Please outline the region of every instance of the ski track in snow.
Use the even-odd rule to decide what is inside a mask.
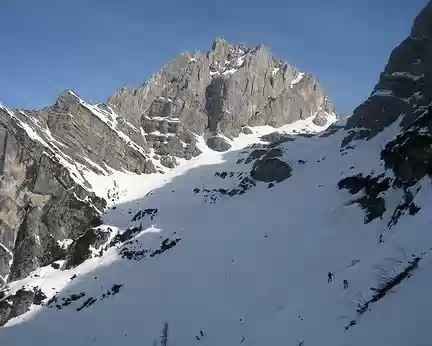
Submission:
[[[232,180],[215,177],[214,172],[249,171],[251,166],[235,164],[245,146],[259,142],[259,137],[276,129],[266,126],[253,128],[253,135],[242,135],[230,143],[233,147],[226,153],[211,152],[200,138],[203,154],[188,161],[182,160],[179,166],[163,175],[159,174],[140,176],[119,171],[105,177],[86,171],[85,177],[98,195],[105,197],[108,191],[117,192],[116,208],[104,215],[104,229],[111,227],[113,236],[119,230],[142,223],[144,230],[134,239],[147,246],[157,245],[161,237],[171,237],[174,232],[183,239],[177,246],[158,257],[140,261],[120,259],[116,248],[111,248],[101,257],[88,260],[76,268],[62,272],[50,267],[40,268],[27,278],[10,284],[11,293],[22,287],[40,286],[49,299],[55,292],[64,297],[72,293],[86,292],[86,297],[97,297],[114,284],[124,284],[119,294],[77,313],[75,307],[58,310],[33,305],[30,312],[11,320],[0,331],[0,345],[23,345],[31,342],[47,346],[61,344],[66,345],[152,345],[160,336],[164,322],[169,323],[169,345],[302,345],[347,346],[382,345],[403,346],[415,344],[414,340],[431,340],[432,333],[426,324],[431,305],[429,297],[431,258],[426,256],[413,276],[359,318],[355,312],[359,299],[368,299],[372,293],[369,288],[377,286],[377,264],[399,271],[412,259],[412,255],[428,251],[432,244],[432,235],[429,230],[432,196],[430,183],[426,180],[420,182],[421,189],[415,200],[422,208],[415,218],[403,217],[393,229],[385,234],[385,244],[376,243],[400,197],[395,194],[384,217],[365,226],[363,211],[356,205],[347,205],[354,196],[336,187],[339,179],[360,172],[383,172],[378,152],[400,130],[396,123],[370,141],[353,141],[356,148],[341,155],[340,144],[347,132],[341,130],[328,138],[296,136],[294,141],[282,144],[284,158],[293,168],[293,176],[271,189],[261,182],[243,196],[221,198],[214,204],[205,203],[202,195],[191,193],[194,188],[233,188]],[[276,130],[287,133],[315,132],[321,129],[312,123],[312,117]],[[131,222],[133,214],[146,208],[158,208],[159,213],[154,220],[147,219]],[[333,283],[326,282],[329,270],[335,274]],[[353,319],[358,323],[348,330],[343,330]],[[343,290],[343,279],[349,282],[349,289]]]

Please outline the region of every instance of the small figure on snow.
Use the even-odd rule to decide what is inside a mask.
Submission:
[[[329,283],[332,282],[334,275],[333,273],[329,272],[328,275],[328,281]]]
[[[348,280],[344,279],[346,280],[343,280],[344,289],[347,289],[348,287],[348,283],[349,285]]]

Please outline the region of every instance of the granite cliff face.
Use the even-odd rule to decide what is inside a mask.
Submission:
[[[99,223],[99,219],[104,210],[108,196],[95,196],[86,174],[108,175],[117,171],[126,171],[138,174],[162,173],[178,165],[178,159],[190,159],[201,154],[196,142],[202,135],[208,145],[218,152],[230,149],[229,140],[251,131],[247,126],[266,125],[277,127],[311,117],[318,126],[326,125],[328,116],[334,114],[334,108],[314,76],[300,72],[293,66],[272,56],[265,46],[251,48],[217,39],[209,53],[185,53],[173,60],[140,88],[122,88],[105,103],[94,105],[87,103],[72,91],[65,91],[52,106],[39,110],[23,110],[0,107],[0,175],[1,179],[0,222],[0,280],[4,282],[22,278],[37,268],[69,255],[63,240],[72,241]]]

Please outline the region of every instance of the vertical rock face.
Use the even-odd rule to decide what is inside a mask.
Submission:
[[[37,138],[36,132],[30,131],[30,127],[8,109],[2,108],[0,112],[0,136],[1,168],[0,223],[1,227],[0,238],[0,274],[4,281],[7,276],[11,280],[24,277],[32,271],[42,265],[46,265],[58,259],[62,251],[56,241],[68,238],[73,238],[82,232],[85,228],[100,223],[99,211],[104,209],[104,201],[86,190],[73,180],[70,173],[53,154],[48,154],[48,148],[32,138]]]
[[[427,107],[432,101],[432,68],[430,64],[432,57],[432,5],[430,2],[415,20],[410,36],[397,47],[392,52],[385,70],[381,74],[378,82],[368,99],[354,111],[352,116],[347,120],[347,128],[352,129],[350,135],[344,143],[346,145],[351,139],[360,138],[372,138],[394,122],[399,121],[402,128],[406,129],[420,116],[425,112]]]
[[[381,153],[381,157],[384,161],[386,168],[391,169],[396,177],[393,186],[402,187],[406,190],[427,175],[432,176],[432,68],[430,64],[432,57],[432,5],[430,1],[415,20],[409,37],[393,50],[386,67],[372,93],[368,99],[354,111],[353,115],[348,119],[346,128],[350,130],[348,135],[342,143],[342,147],[346,146],[352,141],[358,139],[370,139],[394,124],[399,126],[400,134],[387,144]]]

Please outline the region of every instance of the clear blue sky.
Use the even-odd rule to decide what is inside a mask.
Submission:
[[[148,1],[144,0],[0,0],[0,101],[11,107],[37,108],[52,104],[63,89],[73,89],[90,102],[101,102],[121,86],[141,84],[169,60],[182,51],[209,50],[215,37],[222,37],[233,43],[242,42],[252,46],[262,43],[268,46],[275,55],[297,65],[301,70],[313,73],[318,76],[338,108],[347,114],[370,93],[386,63],[391,50],[407,36],[415,16],[426,5],[427,0],[181,0]]]

